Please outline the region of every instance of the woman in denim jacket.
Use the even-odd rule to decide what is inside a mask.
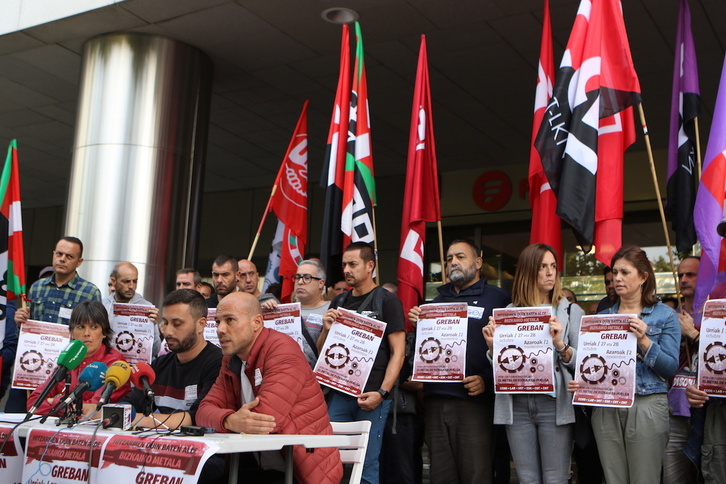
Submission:
[[[550,333],[554,349],[555,391],[551,394],[496,394],[493,423],[506,425],[506,431],[520,484],[566,484],[569,478],[570,460],[573,445],[575,416],[571,397],[567,392],[567,384],[574,372],[580,320],[584,312],[578,305],[569,303],[562,292],[557,264],[556,253],[552,247],[542,244],[532,244],[524,249],[519,258],[513,284],[512,296],[513,306],[525,307],[538,306],[550,306],[554,315],[550,319]],[[490,359],[496,322],[490,316],[490,323],[482,330],[489,349],[488,355]]]
[[[630,329],[637,337],[636,385],[634,405],[630,408],[594,408],[592,415],[592,425],[607,483],[643,484],[660,482],[661,465],[669,434],[668,380],[674,376],[678,368],[680,336],[680,327],[676,313],[668,306],[660,302],[655,294],[656,285],[654,272],[645,252],[635,246],[624,246],[613,256],[612,263],[615,289],[619,299],[606,313],[633,314],[637,315],[630,318]],[[580,385],[574,381],[569,384],[570,391],[575,391]]]

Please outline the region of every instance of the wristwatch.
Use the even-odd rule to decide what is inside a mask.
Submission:
[[[380,387],[377,391],[382,397],[384,400],[387,399],[390,394],[390,392],[385,390],[381,388]]]

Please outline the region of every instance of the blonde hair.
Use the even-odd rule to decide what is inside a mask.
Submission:
[[[539,269],[546,253],[551,252],[558,266],[558,270],[555,273],[555,283],[553,288],[550,292],[551,303],[553,307],[557,307],[560,301],[564,296],[561,286],[559,271],[559,264],[556,251],[551,246],[543,244],[532,244],[525,248],[520,255],[517,266],[513,282],[512,293],[512,301],[514,306],[538,306],[544,304],[540,299],[540,292],[537,286],[537,278]]]

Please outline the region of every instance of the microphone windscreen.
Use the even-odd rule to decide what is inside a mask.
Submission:
[[[107,367],[103,362],[92,362],[84,368],[79,377],[79,383],[87,382],[89,385],[88,391],[94,392],[104,385]]]
[[[108,369],[106,373],[105,383],[113,382],[117,389],[127,383],[130,378],[131,374],[130,366],[125,362],[120,360],[113,363]]]
[[[143,362],[138,362],[135,366],[136,371],[132,372],[131,377],[131,382],[138,388],[142,387],[141,377],[146,377],[149,384],[153,384],[155,380],[155,373],[153,369],[148,364]]]
[[[59,355],[57,360],[57,364],[69,370],[75,369],[85,357],[87,352],[87,347],[81,340],[72,340],[69,344]]]

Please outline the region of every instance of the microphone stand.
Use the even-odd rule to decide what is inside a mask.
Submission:
[[[145,417],[147,417],[151,414],[153,409],[154,399],[149,394],[145,392],[143,408],[143,413]]]

